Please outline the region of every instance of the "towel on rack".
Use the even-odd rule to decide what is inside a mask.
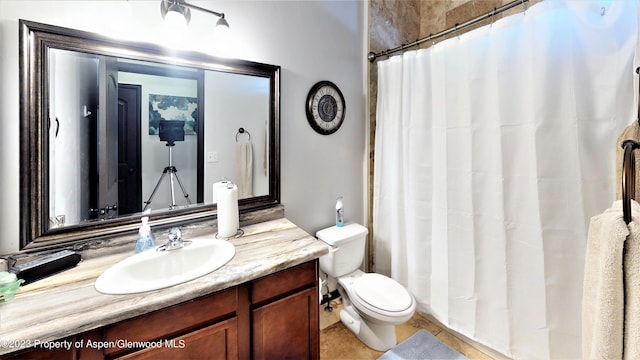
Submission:
[[[625,128],[618,138],[616,144],[616,199],[622,199],[622,193],[621,182],[623,167],[623,160],[624,150],[622,147],[622,143],[626,140],[632,140],[640,142],[640,126],[639,121],[635,120]],[[640,176],[636,176],[635,187],[635,194],[632,194],[632,197],[637,200],[640,200]],[[640,156],[636,156],[636,161],[635,165],[636,171],[640,171]]]
[[[622,355],[624,308],[622,270],[622,254],[624,242],[629,234],[629,230],[623,218],[621,201],[616,201],[612,206],[601,214],[591,218],[589,227],[586,251],[582,308],[582,343],[584,359],[620,359]]]
[[[593,217],[590,223],[586,250],[582,310],[582,346],[584,359],[622,359],[623,350],[625,359],[635,359],[640,355],[637,342],[640,331],[640,274],[638,274],[640,258],[632,255],[640,254],[640,203],[631,200],[632,222],[626,225],[623,218],[622,201],[616,200],[612,206],[601,214]],[[626,242],[627,253],[624,257],[625,279],[623,289],[623,250]]]
[[[248,140],[247,142],[242,142],[236,143],[236,157],[235,178],[235,182],[238,188],[238,198],[240,199],[254,196],[253,195],[253,163],[252,144]]]

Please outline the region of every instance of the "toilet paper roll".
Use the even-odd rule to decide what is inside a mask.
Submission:
[[[216,193],[217,199],[218,234],[218,237],[223,238],[227,238],[236,235],[239,225],[238,193],[238,189],[236,185],[229,183],[227,186],[218,188]]]
[[[221,180],[217,182],[213,183],[212,190],[212,203],[216,203],[218,202],[217,197],[217,193],[218,189],[223,188],[225,188],[230,182],[231,181],[224,179],[226,180]]]

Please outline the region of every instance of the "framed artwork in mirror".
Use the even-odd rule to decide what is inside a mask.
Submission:
[[[198,110],[198,98],[192,97],[168,95],[150,94],[149,97],[149,135],[158,135],[159,122],[165,120],[177,120],[184,121],[184,131],[185,135],[195,135],[197,131]]]

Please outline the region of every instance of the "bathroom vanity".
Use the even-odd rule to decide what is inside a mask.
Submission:
[[[200,278],[165,289],[129,295],[107,295],[97,292],[93,285],[97,276],[114,263],[131,254],[119,254],[82,261],[76,268],[24,287],[11,302],[0,304],[0,352],[2,358],[91,359],[116,358],[129,359],[174,358],[256,359],[271,358],[319,358],[318,257],[329,252],[326,246],[284,218],[244,227],[245,236],[231,240],[236,248],[236,256],[223,267]]]

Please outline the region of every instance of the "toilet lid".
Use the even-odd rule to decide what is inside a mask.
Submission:
[[[357,279],[354,285],[354,291],[361,300],[376,308],[388,311],[403,311],[410,307],[412,302],[411,296],[405,288],[395,281],[383,275],[375,273],[367,273]]]

